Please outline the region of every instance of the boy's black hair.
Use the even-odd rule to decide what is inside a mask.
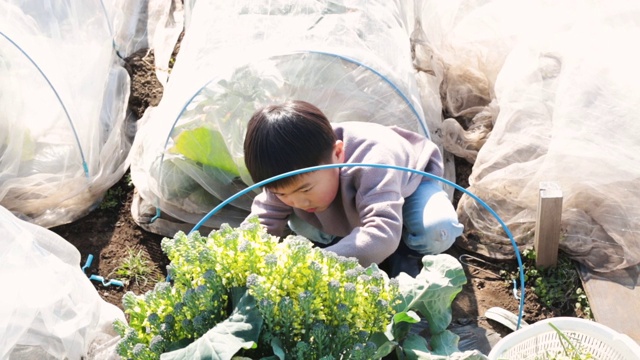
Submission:
[[[245,164],[252,178],[255,183],[291,171],[328,163],[332,155],[334,145],[337,139],[330,123],[322,111],[315,106],[307,102],[298,100],[291,100],[280,104],[266,106],[256,111],[249,120],[244,142],[244,156]],[[266,184],[266,188],[276,188],[286,186],[293,183],[298,176],[291,176]]]

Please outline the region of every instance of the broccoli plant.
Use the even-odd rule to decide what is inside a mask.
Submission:
[[[181,232],[162,241],[162,248],[171,261],[169,272],[171,283],[159,282],[153,290],[141,296],[128,293],[122,299],[129,323],[117,322],[115,328],[122,338],[118,345],[118,354],[129,359],[145,359],[240,358],[284,360],[291,359],[379,359],[394,353],[400,358],[429,359],[457,352],[457,336],[445,330],[451,320],[451,302],[466,280],[461,265],[449,255],[426,256],[423,260],[425,268],[415,279],[405,274],[391,280],[375,264],[365,268],[361,267],[355,258],[346,258],[313,246],[309,240],[298,236],[290,236],[283,240],[269,235],[254,216],[237,229],[226,225],[205,237],[196,232],[187,235]],[[428,320],[433,339],[428,343],[409,333],[412,324],[420,321],[422,316]],[[458,358],[485,358],[475,353]]]

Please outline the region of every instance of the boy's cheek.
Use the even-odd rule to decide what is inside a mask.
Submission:
[[[290,198],[284,197],[278,197],[284,204],[291,207],[295,207],[294,204],[294,203]]]

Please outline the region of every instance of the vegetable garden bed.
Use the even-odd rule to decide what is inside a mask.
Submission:
[[[152,289],[157,282],[164,280],[169,259],[162,251],[160,244],[163,237],[143,230],[131,218],[131,204],[134,190],[129,178],[126,174],[108,193],[101,207],[83,218],[71,224],[52,229],[77,247],[83,257],[83,262],[90,253],[95,256],[90,272],[109,278],[131,253],[137,254],[139,249],[148,268],[142,281],[131,281],[122,288],[95,283],[96,289],[105,300],[123,309],[123,296],[128,290],[140,295]],[[514,297],[511,284],[503,278],[496,269],[477,263],[470,264],[464,263],[463,268],[468,281],[452,303],[452,321],[449,328],[458,333],[463,333],[459,346],[461,350],[470,349],[479,349],[486,354],[494,342],[512,331],[505,327],[484,317],[485,311],[492,307],[502,307],[514,313],[518,312],[518,302]],[[145,106],[156,105],[162,88],[155,78],[154,70],[148,65],[154,63],[151,57],[133,56],[128,59],[127,67],[132,76],[132,97],[137,103],[130,103],[130,109],[138,114],[143,114]],[[555,309],[546,305],[528,287],[526,294],[523,320],[530,323],[546,318],[563,315],[570,316],[585,316],[575,313],[574,309]],[[457,159],[458,184],[465,187],[471,167],[465,165],[465,160]],[[467,252],[454,248],[447,252],[457,258]],[[501,265],[504,269],[515,269],[515,262]]]

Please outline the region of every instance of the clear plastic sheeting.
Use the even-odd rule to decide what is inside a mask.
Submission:
[[[546,24],[554,21],[552,12],[547,12],[547,8],[555,4],[540,1],[532,2],[505,0],[486,1],[464,0],[412,0],[408,20],[413,30],[411,34],[419,85],[424,98],[423,103],[439,104],[443,120],[431,115],[428,119],[439,119],[428,123],[435,142],[441,144],[446,153],[450,153],[474,163],[478,152],[490,134],[498,111],[496,104],[494,90],[495,82],[506,57],[518,39],[527,36],[532,29],[538,28],[537,32],[543,31],[540,21]],[[549,18],[541,19],[529,16],[529,14],[546,14]]]
[[[199,1],[186,5],[185,13],[190,19],[173,69],[160,104],[145,114],[130,156],[132,178],[141,199],[141,212],[134,214],[137,222],[149,230],[159,232],[152,223],[166,215],[180,222],[195,224],[214,207],[252,183],[244,165],[242,145],[247,122],[256,108],[290,99],[298,99],[310,102],[321,108],[332,122],[361,121],[399,126],[428,135],[411,56],[409,38],[397,3],[388,1]],[[224,208],[204,225],[215,228],[222,223],[239,224],[248,213],[254,192],[240,197]],[[171,236],[176,231],[169,228],[160,232]]]
[[[124,312],[103,300],[80,267],[80,254],[77,249],[53,232],[42,227],[19,219],[6,209],[0,206],[0,232],[4,235],[0,245],[0,281],[5,289],[0,301],[0,359],[105,359],[114,358],[115,343],[119,337],[113,330],[112,323],[117,319],[124,321]]]
[[[169,74],[169,64],[176,44],[184,25],[184,12],[181,0],[101,0],[104,4],[112,25],[115,49],[121,58],[127,58],[140,50],[153,51],[156,68],[156,75],[161,84],[165,85]]]
[[[132,140],[126,136],[125,112],[129,93],[129,77],[113,50],[112,35],[105,9],[100,1],[53,1],[35,2],[12,0],[0,0],[0,120],[0,204],[21,217],[44,227],[51,227],[71,222],[86,214],[99,203],[107,189],[117,182],[125,172],[124,163]]]
[[[479,152],[469,180],[469,190],[487,202],[505,222],[521,248],[533,245],[540,183],[553,182],[560,186],[563,196],[560,249],[592,270],[604,272],[626,268],[640,263],[640,205],[640,123],[637,118],[637,110],[640,106],[640,93],[636,90],[640,82],[640,55],[633,47],[640,35],[640,3],[624,1],[533,2],[526,12],[503,13],[501,7],[484,7],[483,18],[487,22],[475,22],[480,28],[468,28],[469,33],[481,33],[495,24],[489,19],[509,17],[514,28],[529,25],[513,39],[495,79],[495,98],[499,111],[491,134]],[[458,244],[494,257],[507,256],[513,252],[509,241],[493,217],[468,196],[463,196],[458,205],[458,213],[466,229],[465,238]],[[476,44],[480,53],[490,53],[502,46],[489,42]],[[464,12],[459,14],[464,22]]]

